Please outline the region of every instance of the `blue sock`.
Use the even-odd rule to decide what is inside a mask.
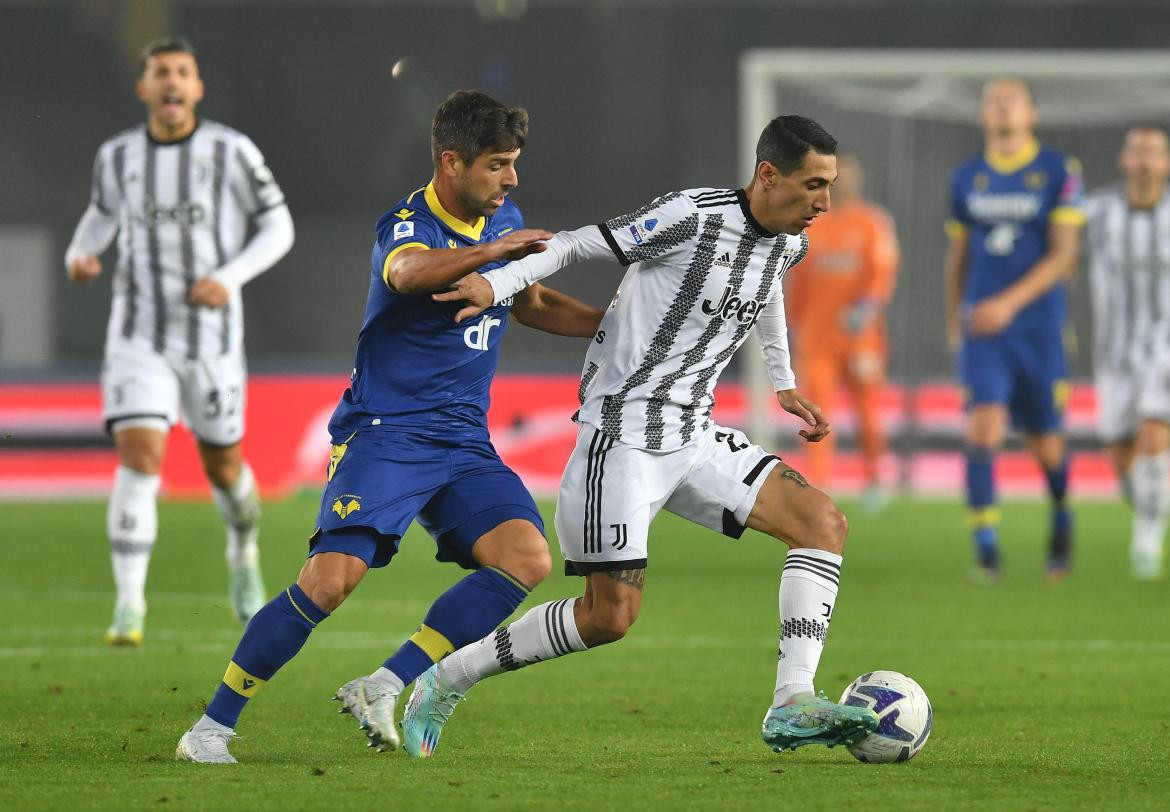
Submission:
[[[1066,499],[1068,487],[1069,467],[1067,455],[1057,467],[1051,469],[1045,468],[1044,472],[1052,504],[1052,526],[1054,533],[1060,534],[1068,533],[1071,527],[1071,513],[1066,505]]]
[[[206,711],[208,718],[233,729],[246,703],[286,663],[294,657],[304,644],[313,628],[330,615],[319,607],[294,583],[258,611],[250,621],[233,655],[223,679]]]
[[[439,597],[431,607],[418,630],[383,665],[401,679],[404,685],[410,683],[444,657],[463,646],[481,639],[491,632],[517,608],[529,594],[528,589],[502,570],[485,566],[461,580]]]
[[[971,446],[966,450],[966,480],[969,523],[972,529],[972,537],[982,562],[986,563],[994,560],[997,544],[999,515],[995,505],[996,500],[993,475],[994,452],[990,448]]]

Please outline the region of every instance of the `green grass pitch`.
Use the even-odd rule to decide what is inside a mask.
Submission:
[[[0,809],[656,809],[1166,809],[1170,784],[1170,583],[1136,584],[1126,575],[1127,511],[1118,504],[1085,504],[1078,509],[1078,569],[1066,583],[1051,586],[1041,578],[1045,509],[1038,503],[1008,504],[1004,511],[1005,577],[996,588],[978,588],[964,580],[970,557],[959,507],[955,504],[898,502],[878,518],[849,509],[852,527],[838,602],[818,682],[834,699],[853,676],[873,668],[900,670],[919,680],[934,702],[934,734],[918,758],[902,765],[862,765],[838,747],[773,754],[758,737],[774,680],[780,545],[752,532],[735,543],[664,514],[654,524],[643,614],[627,639],[615,645],[497,678],[475,688],[449,724],[436,757],[427,761],[370,751],[350,717],[337,715],[330,697],[340,683],[374,669],[418,623],[432,598],[461,575],[459,569],[432,561],[433,544],[414,528],[392,568],[374,573],[246,710],[233,751],[242,763],[229,768],[173,762],[175,742],[211,696],[239,634],[227,610],[222,531],[210,504],[164,503],[150,580],[147,643],[141,650],[109,650],[100,641],[113,602],[102,503],[3,505],[0,622]],[[267,505],[261,546],[270,590],[289,584],[299,567],[317,501],[310,496]],[[531,602],[577,594],[582,582],[560,576],[559,563]]]

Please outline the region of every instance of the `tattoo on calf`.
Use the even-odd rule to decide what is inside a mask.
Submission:
[[[808,483],[802,474],[791,468],[786,467],[781,473],[781,476],[789,479],[795,482],[799,486],[803,488],[809,487]]]
[[[631,586],[640,591],[644,588],[645,568],[626,570],[616,571],[607,571],[605,574],[617,582]]]

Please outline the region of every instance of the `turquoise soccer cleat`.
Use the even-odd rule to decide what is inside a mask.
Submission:
[[[852,745],[861,741],[879,725],[877,714],[867,708],[842,705],[832,702],[821,692],[814,696],[810,694],[799,695],[787,704],[769,709],[762,726],[762,739],[776,752],[811,744],[823,744],[830,747],[840,744]]]
[[[437,747],[443,726],[449,719],[457,704],[465,699],[464,694],[444,689],[440,682],[438,665],[434,665],[417,679],[402,720],[404,750],[412,757],[426,758],[432,756]]]

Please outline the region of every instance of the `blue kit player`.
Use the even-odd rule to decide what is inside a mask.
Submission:
[[[329,422],[333,443],[326,484],[308,559],[297,580],[253,616],[205,713],[180,740],[175,757],[199,762],[235,763],[227,748],[244,705],[302,647],[311,632],[342,603],[370,568],[389,564],[414,518],[436,539],[438,557],[473,571],[434,601],[417,632],[375,671],[344,684],[334,697],[359,721],[372,746],[382,751],[400,746],[393,711],[403,688],[447,654],[493,631],[550,572],[551,562],[540,514],[520,480],[499,458],[486,431],[489,393],[509,312],[525,325],[560,335],[593,337],[603,312],[536,284],[483,313],[474,323],[455,324],[457,305],[430,298],[473,270],[485,271],[543,249],[551,232],[524,228],[522,214],[506,196],[518,183],[515,165],[528,133],[528,114],[477,92],[459,91],[439,105],[432,127],[433,180],[395,205],[377,224],[367,308],[359,337],[352,381]]]
[[[1081,228],[1084,222],[1082,182],[1076,162],[1039,144],[1035,137],[1036,111],[1029,87],[1018,79],[995,79],[984,85],[980,115],[986,148],[984,154],[959,167],[952,177],[950,239],[946,263],[949,338],[959,351],[958,366],[967,397],[966,466],[967,501],[977,560],[976,580],[992,583],[999,575],[998,518],[993,472],[994,455],[1003,444],[1009,421],[1023,433],[1028,447],[1043,469],[1052,503],[1052,522],[1047,564],[1049,578],[1060,579],[1070,566],[1072,518],[1066,503],[1069,466],[1061,421],[1067,390],[1063,332],[1066,316],[1065,279],[1075,270]]]

